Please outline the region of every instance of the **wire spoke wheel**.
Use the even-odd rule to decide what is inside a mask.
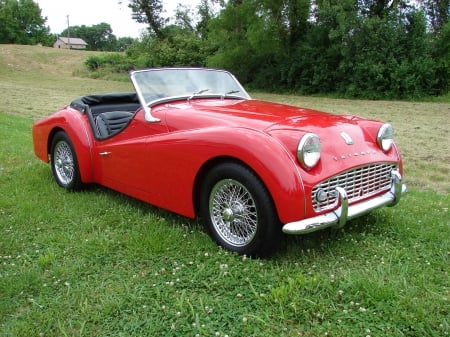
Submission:
[[[254,172],[246,166],[233,162],[226,162],[213,167],[205,176],[200,193],[200,212],[211,236],[219,245],[230,251],[253,256],[268,256],[279,241],[281,228],[273,202],[264,184]]]
[[[72,151],[69,145],[65,141],[60,141],[55,145],[54,154],[54,167],[57,177],[63,185],[69,185],[73,181],[74,177],[74,173],[75,167],[74,159]]]
[[[61,130],[54,135],[51,146],[51,164],[54,177],[57,183],[62,187],[69,190],[77,190],[83,187],[75,150],[70,139],[66,133]]]
[[[246,187],[237,181],[232,179],[225,179],[218,182],[213,188],[210,195],[209,207],[212,223],[219,236],[226,242],[234,246],[243,246],[252,241],[256,233],[258,222],[258,212],[253,197]]]

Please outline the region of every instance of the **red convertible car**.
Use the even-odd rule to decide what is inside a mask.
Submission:
[[[223,70],[196,68],[161,68],[132,71],[130,77],[136,92],[90,95],[76,99],[61,110],[33,124],[34,153],[45,162],[50,162],[55,180],[63,188],[75,190],[89,183],[96,183],[189,218],[201,216],[214,240],[226,249],[243,254],[267,255],[278,242],[281,234],[303,234],[329,227],[343,227],[347,221],[377,208],[397,204],[407,187],[402,183],[403,170],[401,157],[393,139],[392,125],[351,115],[334,115],[312,110],[251,99],[233,75]]]

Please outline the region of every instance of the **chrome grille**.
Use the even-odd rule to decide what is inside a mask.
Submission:
[[[350,203],[390,189],[391,185],[391,181],[390,172],[398,166],[393,164],[380,163],[359,167],[330,178],[315,186],[312,191],[312,199],[313,207],[316,212],[322,211],[331,208],[335,205],[338,196],[336,192],[336,187],[340,187],[345,189]]]

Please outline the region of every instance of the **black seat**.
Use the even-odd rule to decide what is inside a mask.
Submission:
[[[93,105],[90,106],[91,111],[94,116],[96,116],[101,113],[105,112],[118,111],[125,111],[134,112],[140,107],[139,103],[130,102],[122,103],[112,102],[114,103],[105,103]]]
[[[95,119],[95,123],[98,134],[98,138],[103,139],[110,137],[115,134],[119,132],[126,127],[131,120],[134,114],[130,112],[126,111],[111,111],[100,113]]]

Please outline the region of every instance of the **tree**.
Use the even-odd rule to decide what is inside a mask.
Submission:
[[[180,4],[178,4],[175,14],[175,25],[179,27],[184,30],[187,30],[193,32],[195,31],[191,10],[188,6]]]
[[[425,19],[422,12],[405,2],[399,1],[359,1],[356,7],[352,0],[338,1],[329,1],[323,0],[318,2],[317,17],[315,27],[323,29],[325,38],[329,43],[320,42],[314,49],[326,47],[312,64],[312,68],[316,70],[313,76],[317,75],[321,69],[327,69],[328,78],[324,77],[318,82],[334,84],[327,91],[354,97],[379,98],[408,98],[437,93],[436,88],[440,78],[437,73],[437,64],[433,58],[430,42],[430,36],[427,32]],[[324,55],[333,55],[325,59]],[[317,92],[324,92],[323,87]],[[346,7],[341,6],[346,3]]]
[[[134,6],[134,18],[149,24],[149,33],[126,50],[127,54],[136,67],[206,65],[230,70],[245,84],[262,90],[287,90],[300,93],[338,94],[344,96],[371,98],[406,98],[445,94],[450,86],[450,28],[448,21],[450,0],[226,0],[201,0],[196,13],[188,7],[178,7],[175,21],[170,26],[162,17],[162,1],[130,0],[130,7]],[[219,6],[220,10],[216,12],[211,8]]]
[[[442,27],[448,23],[450,15],[450,0],[423,0],[419,1],[424,8],[428,17],[431,28],[435,31],[439,31]]]
[[[49,28],[45,26],[46,18],[41,17],[41,10],[37,4],[31,0],[0,0],[0,43],[32,44],[41,43],[46,44],[49,33]]]
[[[384,18],[388,16],[391,12],[395,12],[399,8],[405,8],[408,1],[398,0],[358,0],[358,7],[360,8],[360,12],[364,15],[371,17]]]
[[[196,28],[197,32],[202,39],[206,39],[208,35],[208,26],[209,22],[213,19],[214,15],[214,13],[210,5],[208,0],[201,0],[200,3],[197,8],[199,17],[199,19],[196,25]]]
[[[217,17],[211,20],[208,26],[210,30],[208,34],[208,39],[214,51],[207,61],[208,66],[224,68],[231,71],[244,83],[252,82],[257,66],[255,57],[260,55],[254,50],[247,36],[247,32],[250,28],[251,23],[255,23],[257,8],[254,0],[246,1],[235,0],[229,2],[222,10]]]
[[[210,19],[208,40],[216,45],[217,51],[208,60],[209,66],[224,67],[232,71],[245,83],[251,82],[256,85],[271,89],[280,82],[288,71],[287,60],[291,60],[292,54],[304,38],[309,26],[310,8],[310,0],[249,0],[245,1],[235,0],[229,2],[216,18]]]
[[[143,36],[142,40],[131,45],[126,51],[128,56],[136,68],[173,66],[205,66],[207,49],[205,49],[201,39],[194,32],[175,25],[169,25],[163,29],[162,34],[166,37],[163,39],[159,39],[150,34]]]
[[[70,35],[72,37],[82,38],[88,45],[88,50],[107,51],[113,51],[117,50],[117,40],[116,36],[112,33],[112,29],[110,25],[106,23],[101,23],[91,26],[74,26],[70,27]],[[68,28],[61,32],[61,36],[68,36],[69,34]]]
[[[140,23],[145,23],[149,25],[148,29],[149,33],[156,35],[157,39],[161,39],[164,37],[163,33],[163,29],[168,20],[163,18],[161,15],[163,10],[162,0],[130,0],[128,7],[131,8],[132,12],[133,19]]]
[[[117,51],[124,51],[130,46],[137,41],[135,39],[131,37],[121,37],[117,39]]]
[[[127,49],[127,54],[132,60],[136,67],[185,66],[206,66],[206,58],[210,51],[209,45],[204,38],[206,33],[207,15],[204,13],[200,13],[200,17],[205,20],[202,32],[195,26],[194,12],[190,7],[186,6],[178,5],[174,24],[168,25],[168,19],[162,18],[161,14],[163,11],[161,1],[135,1],[130,1],[129,7],[131,7],[134,13],[133,17],[140,22],[149,23],[148,34],[142,37],[142,41],[134,44]],[[203,9],[208,6],[206,0],[199,6]]]
[[[437,60],[437,75],[436,73],[437,86],[435,94],[444,94],[449,92],[450,86],[450,22],[448,22],[444,25],[443,25],[434,41],[434,48],[433,50],[435,59]]]

